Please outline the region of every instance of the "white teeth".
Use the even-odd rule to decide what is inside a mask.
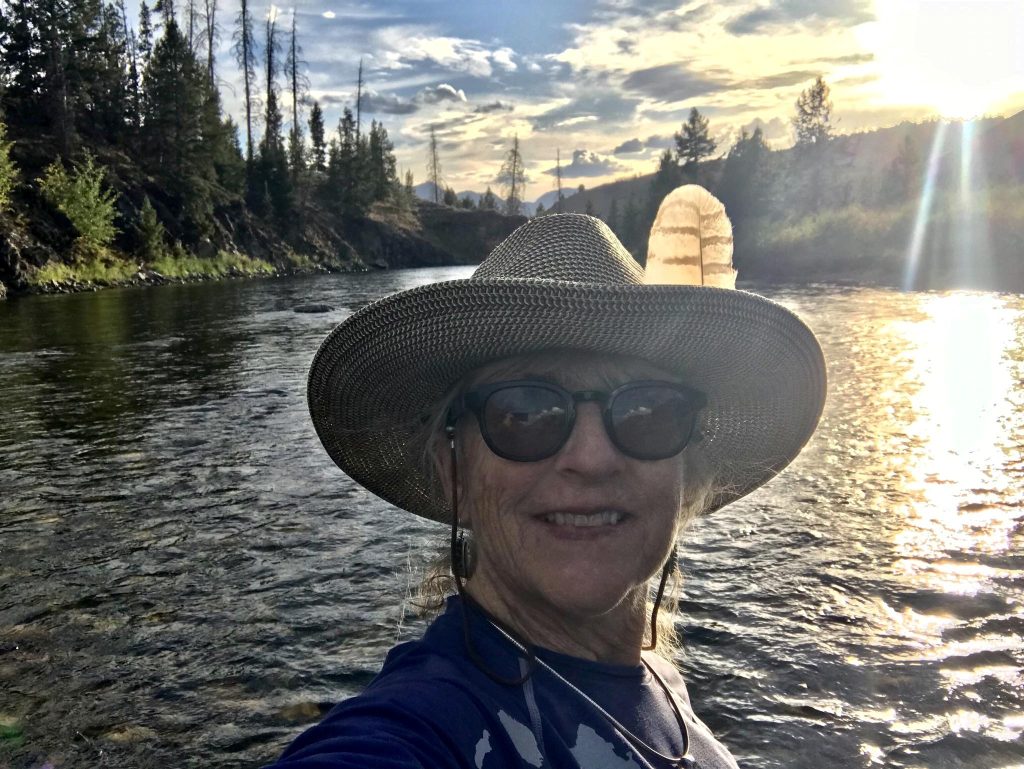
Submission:
[[[558,512],[545,515],[545,521],[560,526],[589,527],[618,524],[623,518],[622,513],[615,511],[604,511],[599,513],[589,514],[570,514]]]

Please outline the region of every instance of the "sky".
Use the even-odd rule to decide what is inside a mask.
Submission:
[[[556,159],[560,159],[564,187],[591,186],[651,172],[694,106],[708,118],[721,155],[743,131],[758,127],[777,149],[793,144],[791,121],[798,96],[820,75],[830,85],[836,131],[848,133],[932,118],[1015,114],[1024,105],[1024,0],[542,0],[303,0],[294,6],[255,2],[251,6],[260,36],[268,12],[277,13],[278,28],[289,29],[293,12],[308,82],[308,101],[318,100],[333,131],[344,106],[354,107],[359,61],[363,60],[363,121],[382,120],[393,142],[401,174],[410,169],[417,183],[425,181],[429,130],[436,132],[444,181],[458,192],[494,186],[504,155],[517,135],[527,171],[527,200],[554,189]],[[242,124],[240,79],[231,49],[238,0],[220,0],[217,66],[225,108]]]

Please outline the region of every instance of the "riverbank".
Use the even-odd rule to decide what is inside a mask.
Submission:
[[[1024,294],[1024,186],[1011,186],[977,191],[968,201],[950,194],[935,197],[930,207],[922,211],[917,200],[883,209],[852,205],[778,222],[763,217],[736,228],[736,267],[743,278],[786,284],[827,283],[885,286],[913,290],[974,289]]]
[[[16,276],[13,286],[0,281],[0,299],[27,294],[75,293],[106,288],[242,278],[266,277],[334,272],[364,272],[369,270],[466,264],[477,262],[526,219],[521,216],[505,216],[493,211],[470,211],[422,202],[412,212],[379,205],[366,218],[337,228],[311,218],[305,224],[299,250],[281,243],[269,245],[258,241],[257,255],[210,249],[203,255],[188,253],[182,247],[168,248],[155,259],[146,260],[113,248],[86,259],[61,259],[54,253],[45,253],[39,265],[20,255],[33,253],[31,248],[12,248],[10,239],[0,251],[9,255],[6,274]]]

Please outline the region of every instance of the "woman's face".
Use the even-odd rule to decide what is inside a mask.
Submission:
[[[655,461],[634,460],[617,451],[606,433],[599,403],[578,403],[575,425],[566,445],[551,458],[533,462],[517,462],[499,458],[484,444],[474,418],[468,415],[459,426],[462,449],[460,520],[473,529],[477,544],[477,567],[470,586],[496,592],[504,603],[517,609],[555,612],[562,618],[594,619],[632,602],[645,605],[647,581],[662,567],[674,543],[682,498],[682,455]],[[472,384],[528,378],[549,380],[571,391],[590,389],[609,391],[628,381],[672,378],[644,362],[579,353],[556,351],[483,368]]]

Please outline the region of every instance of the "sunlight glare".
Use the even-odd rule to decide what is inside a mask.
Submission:
[[[1024,46],[1019,45],[1024,36],[1024,3],[1019,0],[875,0],[876,22],[865,26],[862,37],[874,53],[881,72],[881,85],[888,100],[894,103],[931,105],[943,116],[953,118],[976,117],[1001,100],[1021,90],[1024,83]]]
[[[927,163],[910,242],[906,256],[903,285],[904,290],[911,290],[916,283],[917,273],[933,202],[940,161],[945,144],[945,138],[948,127],[948,123],[940,123],[935,132]]]
[[[1007,354],[1016,339],[1010,312],[997,297],[961,292],[930,297],[922,308],[930,316],[929,320],[900,327],[915,349],[912,376],[920,384],[914,398],[918,419],[907,431],[921,442],[926,450],[906,465],[907,488],[916,494],[919,501],[908,509],[904,530],[895,539],[902,557],[935,559],[947,548],[999,553],[1007,548],[1015,520],[1000,503],[1006,491],[994,480],[1002,477],[1006,455],[1004,423],[1012,406],[1007,397],[1015,384]],[[932,564],[932,568],[944,572],[942,564]]]

